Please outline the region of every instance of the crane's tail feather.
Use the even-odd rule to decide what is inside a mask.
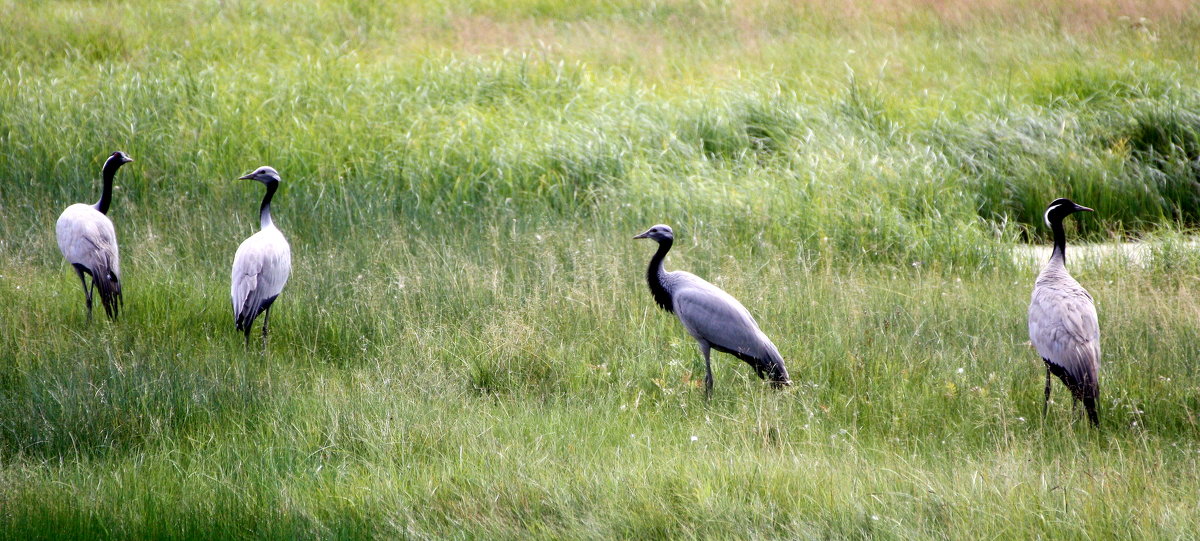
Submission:
[[[782,358],[777,351],[772,351],[766,358],[760,358],[732,350],[713,344],[713,348],[719,351],[730,354],[744,361],[754,368],[757,375],[762,379],[769,379],[773,387],[780,388],[791,385],[791,381]]]
[[[240,307],[235,307],[234,317],[236,330],[248,333],[251,326],[254,320],[260,313],[259,307],[252,305],[252,295],[248,295]]]
[[[118,319],[120,309],[123,305],[122,289],[119,276],[109,266],[105,265],[91,271],[93,283],[96,289],[107,316],[114,321]]]
[[[251,306],[251,300],[248,298],[245,306],[235,314],[235,323],[237,330],[244,332],[248,335],[255,319],[264,311],[271,306],[278,296],[276,295],[263,301],[256,306]]]
[[[1094,397],[1085,397],[1083,401],[1084,402],[1088,417],[1093,426],[1099,426],[1098,416],[1096,408],[1096,401]]]
[[[780,388],[791,385],[791,381],[782,357],[773,345],[769,349],[767,358],[758,360],[758,366],[761,372],[765,372],[773,387]]]
[[[234,314],[236,329],[239,331],[248,332],[254,318],[258,314],[254,314],[249,310],[244,309]]]
[[[1083,401],[1090,421],[1095,425],[1099,425],[1096,403],[1099,393],[1099,387],[1097,379],[1094,373],[1086,369],[1073,371],[1059,365],[1046,361],[1046,365],[1051,373],[1058,377],[1071,392],[1074,399]]]
[[[792,385],[789,375],[783,362],[782,358],[778,358],[773,362],[771,363],[767,373],[773,386],[776,388],[780,388]]]

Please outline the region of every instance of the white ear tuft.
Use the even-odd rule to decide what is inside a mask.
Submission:
[[[1053,228],[1049,220],[1049,214],[1055,209],[1063,205],[1061,204],[1051,206],[1045,211],[1044,216],[1044,221],[1047,227]]]

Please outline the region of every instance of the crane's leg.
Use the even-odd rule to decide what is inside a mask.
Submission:
[[[94,297],[94,293],[96,282],[95,276],[93,275],[90,283],[89,292],[87,297],[88,301],[89,321],[91,316],[92,308],[92,301]]]
[[[713,383],[713,378],[711,369],[710,354],[710,346],[706,341],[702,341],[699,345],[704,358],[706,374],[705,377],[705,394],[706,400],[711,398]]]
[[[262,329],[262,334],[263,348],[265,349],[267,344],[268,328],[269,317],[271,308],[269,305],[264,312],[264,321]]]
[[[92,294],[89,290],[87,282],[83,271],[78,264],[73,266],[81,282],[85,296],[85,301],[87,312],[87,320],[90,324],[91,319],[92,305]]]
[[[1042,420],[1045,421],[1046,419],[1046,411],[1050,406],[1050,367],[1046,367],[1046,398],[1042,402]]]

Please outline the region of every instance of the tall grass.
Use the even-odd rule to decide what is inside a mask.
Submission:
[[[1196,187],[1200,134],[1195,7],[1166,1],[1106,7],[1068,0],[983,7],[904,1],[875,4],[477,2],[473,3],[247,2],[0,3],[0,305],[0,536],[13,538],[616,537],[1186,537],[1197,529],[1197,282],[1200,266],[1189,237],[1200,216]],[[1047,240],[1040,213],[1057,196],[1068,196],[1099,211],[1079,219],[1071,240],[1150,240],[1148,260],[1072,261],[1072,270],[1098,301],[1103,337],[1101,430],[1080,421],[1060,384],[1046,421],[1040,420],[1043,368],[1026,341],[1024,317],[1034,269],[1012,258],[1014,242]],[[797,385],[779,394],[764,388],[740,362],[718,354],[716,398],[703,400],[699,354],[676,320],[655,308],[640,280],[652,248],[629,237],[662,221],[680,235],[667,266],[696,272],[740,298],[781,348]],[[121,244],[127,305],[120,322],[86,321],[78,288],[54,246],[52,222],[67,204],[96,198],[100,160],[117,148],[138,160],[120,170],[112,215]],[[295,271],[275,310],[269,347],[244,349],[227,313],[228,266],[238,242],[254,231],[261,186],[233,179],[263,163],[284,175],[274,214],[293,247]]]

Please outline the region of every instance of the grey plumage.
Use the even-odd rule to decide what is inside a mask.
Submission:
[[[122,165],[134,161],[123,152],[117,151],[110,155],[102,169],[103,188],[100,200],[93,205],[79,204],[71,205],[61,214],[56,223],[56,236],[61,253],[72,264],[83,287],[88,319],[91,320],[93,290],[98,292],[107,316],[111,319],[117,319],[122,302],[118,246],[114,226],[106,214],[111,202],[113,180],[116,172]],[[91,286],[87,280],[87,276],[91,276]]]
[[[1055,374],[1072,393],[1073,398],[1084,403],[1089,420],[1098,426],[1096,403],[1099,392],[1098,373],[1100,361],[1099,327],[1097,313],[1091,296],[1069,273],[1065,266],[1065,233],[1062,222],[1065,217],[1075,212],[1093,210],[1061,197],[1050,204],[1044,215],[1046,224],[1052,229],[1054,236],[1054,249],[1050,259],[1040,273],[1035,284],[1029,309],[1028,322],[1031,341],[1046,365],[1047,370],[1043,416],[1045,416],[1050,394],[1050,375]]]
[[[268,331],[270,307],[282,290],[290,274],[291,264],[290,246],[271,218],[270,203],[281,181],[279,175],[273,168],[264,166],[240,178],[261,181],[267,188],[260,210],[260,231],[243,241],[236,252],[231,272],[231,301],[235,324],[238,330],[244,332],[247,345],[253,322],[257,316],[265,312],[262,333],[264,345]]]
[[[663,259],[674,243],[673,230],[668,226],[659,224],[634,237],[635,239],[648,238],[657,242],[660,246],[649,263],[647,279],[650,290],[659,306],[677,316],[687,331],[697,342],[705,361],[706,374],[705,379],[706,393],[711,393],[713,382],[709,349],[715,349],[735,356],[751,365],[761,379],[769,377],[775,387],[790,385],[790,380],[782,357],[773,343],[759,328],[755,320],[742,304],[720,288],[690,273],[679,271],[668,272],[663,269]]]

